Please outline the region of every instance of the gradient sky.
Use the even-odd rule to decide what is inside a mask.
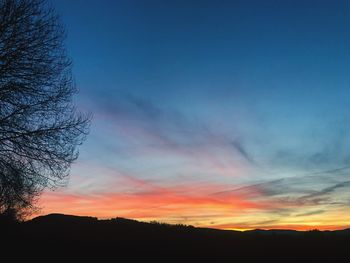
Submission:
[[[69,184],[64,188],[46,192],[41,199],[42,214],[54,212],[96,216],[101,218],[122,217],[230,229],[269,228],[318,229],[336,229],[350,226],[350,14],[350,1],[133,1],[51,0],[68,31],[67,49],[74,62],[74,73],[80,92],[76,99],[79,108],[94,114],[90,135],[80,150],[80,158],[72,167]]]

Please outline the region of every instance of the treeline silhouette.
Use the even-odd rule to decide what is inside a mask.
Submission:
[[[298,262],[319,262],[324,261],[335,262],[348,257],[348,249],[350,242],[350,229],[335,231],[312,231],[302,232],[290,230],[254,230],[245,232],[204,228],[182,225],[172,225],[156,222],[146,223],[128,219],[118,218],[107,220],[99,220],[93,217],[82,217],[57,214],[45,215],[26,222],[12,224],[1,222],[2,238],[6,240],[7,248],[16,243],[16,249],[30,253],[38,249],[56,257],[77,256],[81,259],[95,257],[112,257],[113,262],[129,262],[134,259],[140,259],[167,262],[176,259],[180,262],[195,262],[211,260],[215,262],[245,262],[249,261],[260,262],[285,262],[289,261]]]

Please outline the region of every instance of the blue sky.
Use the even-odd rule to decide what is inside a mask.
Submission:
[[[73,60],[75,80],[81,92],[76,96],[78,107],[94,114],[90,135],[80,150],[80,158],[73,167],[69,186],[43,197],[43,212],[58,210],[78,214],[90,214],[102,217],[124,216],[144,220],[157,220],[223,228],[280,227],[304,229],[315,226],[326,228],[344,227],[350,224],[349,197],[350,144],[349,133],[350,5],[347,1],[80,1],[52,0],[53,4],[67,29],[67,50]],[[59,206],[57,199],[71,196],[69,209]]]

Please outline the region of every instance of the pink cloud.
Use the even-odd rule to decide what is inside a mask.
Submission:
[[[131,193],[124,192],[114,193],[105,193],[77,194],[59,192],[49,192],[45,193],[42,199],[43,209],[41,214],[57,212],[80,215],[90,215],[105,218],[118,216],[139,219],[162,220],[180,215],[190,217],[194,215],[206,214],[212,212],[223,214],[231,214],[240,213],[247,209],[260,209],[261,205],[253,202],[240,195],[231,195],[224,198],[219,196],[211,195],[211,193],[222,190],[223,186],[217,185],[196,185],[159,186],[150,182],[137,179],[130,177],[126,177],[129,183],[139,188]]]

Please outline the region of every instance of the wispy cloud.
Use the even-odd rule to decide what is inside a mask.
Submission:
[[[315,210],[313,211],[306,212],[304,213],[300,213],[293,216],[297,217],[302,217],[314,215],[318,215],[326,212],[324,211],[326,210]]]
[[[135,181],[134,178],[128,178],[130,185],[136,185],[139,187],[132,192],[126,191],[105,193],[107,192],[84,194],[58,192],[54,193],[48,193],[44,196],[47,207],[45,212],[58,211],[64,211],[67,213],[88,215],[92,213],[102,218],[117,216],[129,217],[138,219],[147,220],[154,218],[165,221],[171,219],[180,221],[185,218],[193,223],[193,220],[205,219],[206,220],[210,218],[209,214],[220,215],[220,217],[226,217],[241,213],[246,210],[253,209],[258,209],[260,205],[248,200],[243,196],[238,195],[227,198],[213,197],[207,193],[215,191],[221,186],[215,185],[182,185],[162,186],[152,183]]]
[[[135,159],[142,158],[147,155],[150,158],[158,158],[161,156],[166,156],[173,159],[174,165],[178,166],[178,160],[191,166],[198,172],[200,169],[202,173],[211,173],[214,175],[238,175],[245,166],[244,162],[250,165],[254,162],[245,149],[241,141],[236,136],[210,128],[206,123],[192,116],[185,116],[180,110],[168,107],[157,105],[151,101],[127,94],[128,95],[121,95],[117,100],[103,100],[97,103],[99,114],[96,114],[96,118],[104,121],[108,128],[109,137],[113,136],[113,140],[119,142],[119,146],[116,146],[113,150],[114,153],[123,153]],[[158,161],[158,166],[163,161]]]

